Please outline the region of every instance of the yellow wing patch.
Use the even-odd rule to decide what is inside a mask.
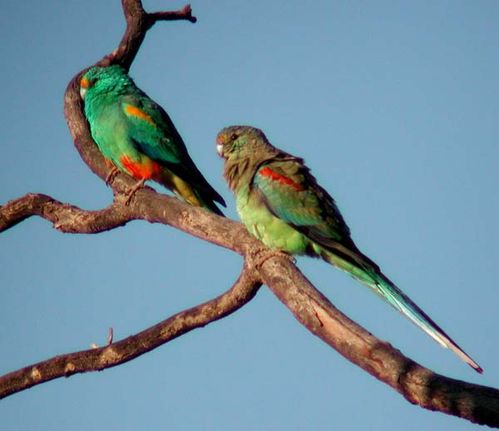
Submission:
[[[156,127],[156,125],[153,119],[149,115],[139,108],[135,106],[129,104],[125,104],[124,110],[127,115],[135,117],[145,121]]]

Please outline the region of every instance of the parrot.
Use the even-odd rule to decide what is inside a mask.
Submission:
[[[84,113],[90,127],[91,135],[112,170],[106,180],[107,184],[120,170],[139,181],[128,196],[127,203],[138,188],[148,180],[153,180],[164,186],[187,203],[206,208],[219,215],[224,215],[213,201],[225,206],[224,200],[209,184],[193,162],[179,133],[165,110],[139,89],[124,69],[119,64],[106,67],[92,67],[83,74],[80,80],[80,94],[84,102]]]
[[[365,285],[418,326],[441,345],[450,349],[461,359],[481,374],[483,369],[467,354],[415,303],[382,273],[378,265],[360,251],[351,238],[350,230],[331,195],[319,185],[302,158],[296,157],[273,146],[261,130],[250,126],[230,126],[221,130],[216,137],[217,152],[224,160],[223,175],[234,195],[238,214],[249,232],[271,249],[291,255],[306,255],[322,259],[353,277],[357,281]]]

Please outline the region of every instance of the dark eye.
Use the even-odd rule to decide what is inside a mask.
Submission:
[[[233,141],[237,139],[238,137],[239,136],[235,133],[232,133],[230,136],[230,140]]]

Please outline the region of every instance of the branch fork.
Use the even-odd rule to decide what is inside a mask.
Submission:
[[[216,298],[176,314],[141,332],[114,342],[111,329],[105,346],[57,356],[12,372],[0,377],[0,398],[4,397],[57,378],[113,367],[133,359],[194,329],[202,327],[235,312],[253,298],[262,284],[266,285],[306,328],[336,350],[347,359],[396,390],[410,402],[425,408],[457,416],[476,423],[499,427],[499,390],[452,379],[437,374],[408,358],[389,344],[378,339],[343,314],[303,276],[294,264],[294,258],[284,253],[271,251],[249,234],[241,224],[183,203],[176,199],[158,193],[148,187],[139,188],[127,206],[122,199],[135,185],[134,179],[120,173],[114,174],[92,141],[79,94],[79,80],[84,71],[80,71],[69,83],[64,98],[65,116],[76,147],[82,158],[92,171],[112,187],[115,199],[108,207],[97,211],[88,211],[69,204],[65,204],[47,195],[31,193],[0,206],[0,233],[34,215],[50,221],[57,230],[67,233],[98,233],[120,227],[132,220],[142,220],[169,225],[201,239],[229,249],[243,256],[245,260],[241,273],[230,289]],[[115,50],[95,64],[101,66],[118,64],[128,70],[134,59],[148,30],[157,22],[178,20],[196,22],[189,5],[177,11],[146,13],[140,0],[122,0],[127,27],[121,42]]]

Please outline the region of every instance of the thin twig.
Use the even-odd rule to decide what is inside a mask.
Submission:
[[[0,377],[0,399],[12,394],[54,379],[92,371],[99,371],[125,363],[194,329],[199,328],[222,318],[234,312],[243,306],[254,297],[261,285],[245,267],[238,279],[227,292],[205,303],[181,312],[139,333],[100,348],[96,348],[62,355],[28,366]]]
[[[499,427],[499,390],[458,381],[441,376],[407,358],[387,343],[377,339],[334,307],[299,271],[291,261],[268,250],[239,224],[159,194],[148,188],[139,190],[127,208],[120,197],[133,186],[134,180],[120,173],[111,183],[116,198],[112,205],[102,211],[85,211],[70,205],[61,203],[45,195],[28,195],[0,207],[0,230],[8,229],[31,215],[37,215],[51,221],[55,227],[66,232],[94,233],[121,225],[132,219],[140,219],[173,226],[200,238],[230,249],[246,257],[246,265],[239,279],[230,291],[211,301],[180,313],[153,327],[119,342],[101,348],[59,356],[8,374],[0,378],[0,396],[6,396],[43,382],[66,375],[107,368],[132,359],[158,346],[193,329],[207,324],[237,310],[253,297],[261,282],[265,283],[304,326],[347,358],[396,390],[411,402],[431,410],[436,410],[464,418],[476,423]],[[145,13],[140,0],[122,0],[127,26],[125,33],[117,49],[95,64],[102,65],[119,64],[128,69],[134,59],[149,28],[157,21],[180,19],[195,22],[189,7],[175,12]],[[78,90],[78,83],[83,70],[69,82],[65,95],[65,116],[76,147],[85,163],[104,181],[110,170],[91,139]]]

